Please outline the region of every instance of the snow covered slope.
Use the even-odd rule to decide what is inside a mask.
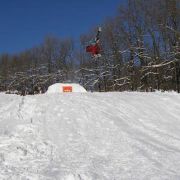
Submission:
[[[22,97],[15,95],[10,95],[0,94],[0,179],[17,180],[74,180],[93,180],[146,179],[180,179],[180,95],[173,93],[90,93],[50,94]]]

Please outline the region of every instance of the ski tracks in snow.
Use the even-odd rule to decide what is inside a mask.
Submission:
[[[20,179],[18,178],[41,179],[87,180],[132,179],[180,179],[180,127],[180,99],[179,95],[171,93],[126,93],[86,93],[39,95],[22,97],[1,95],[0,108],[0,125],[9,132],[0,135],[0,169],[2,173],[1,179]],[[6,102],[4,105],[1,101]]]

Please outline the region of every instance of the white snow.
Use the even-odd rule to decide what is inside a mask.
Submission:
[[[49,94],[30,96],[25,97],[0,93],[0,179],[7,180],[92,180],[104,180],[135,179],[139,180],[143,179],[180,179],[180,95],[175,93],[136,93],[124,92],[122,93],[69,93]]]
[[[72,92],[82,92],[80,93],[88,92],[84,89],[85,88],[81,86],[81,85],[73,83],[57,83],[52,85],[48,88],[47,92],[48,94],[53,93],[63,93],[63,87],[72,87]]]

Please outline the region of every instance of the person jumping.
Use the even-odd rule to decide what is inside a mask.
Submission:
[[[90,43],[86,48],[86,52],[93,54],[91,55],[96,58],[97,57],[101,57],[100,50],[101,52],[101,49],[99,43],[100,39],[101,27],[99,27],[97,34],[94,40],[91,40]]]

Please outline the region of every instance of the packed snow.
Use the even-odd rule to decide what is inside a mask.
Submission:
[[[31,96],[24,96],[0,94],[0,179],[7,180],[93,180],[146,179],[180,179],[180,95],[175,93],[162,93],[158,92],[154,93],[123,92],[123,93],[64,93],[47,94]]]
[[[72,88],[72,92],[77,92],[82,93],[87,92],[85,89],[85,88],[78,84],[72,83],[57,83],[52,85],[48,88],[47,93],[47,94],[56,93],[63,93],[63,88],[66,87],[70,87]]]

